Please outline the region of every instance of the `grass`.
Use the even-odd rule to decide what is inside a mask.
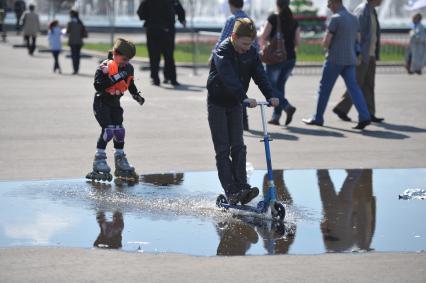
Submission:
[[[322,62],[324,59],[324,51],[316,41],[306,41],[299,46],[297,52],[297,58],[298,62]],[[387,44],[383,44],[381,51],[381,61],[387,62],[394,61],[400,62],[404,60],[405,52],[405,47],[400,45]],[[180,43],[176,45],[174,54],[176,62],[192,62],[193,58],[192,56],[193,48],[192,43]],[[196,61],[197,63],[204,64],[208,62],[213,45],[209,43],[198,43],[198,55]],[[104,43],[88,43],[83,46],[86,49],[99,51],[107,53],[107,51],[111,49],[111,45]],[[148,53],[146,44],[142,43],[136,44],[137,50],[136,56],[141,57],[148,58]]]

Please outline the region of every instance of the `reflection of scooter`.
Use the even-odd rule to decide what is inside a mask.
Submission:
[[[242,215],[237,215],[233,218],[225,221],[222,221],[216,224],[216,229],[220,237],[220,241],[217,250],[217,255],[245,255],[252,245],[258,243],[260,235],[263,240],[263,245],[267,254],[284,254],[288,253],[289,248],[294,241],[296,229],[294,224],[289,225],[279,221],[263,221],[260,219],[252,216]]]
[[[267,131],[265,116],[265,107],[269,106],[269,102],[263,102],[256,102],[260,106],[261,112],[262,121],[263,129],[263,140],[265,148],[266,161],[267,165],[268,173],[268,190],[266,194],[264,194],[264,199],[258,203],[256,207],[245,205],[233,205],[229,204],[226,197],[222,194],[217,197],[216,204],[218,207],[226,209],[233,209],[251,212],[264,215],[270,210],[272,218],[275,220],[283,221],[285,217],[285,207],[281,202],[277,201],[276,194],[276,190],[273,178],[271,157],[269,141],[272,141]]]

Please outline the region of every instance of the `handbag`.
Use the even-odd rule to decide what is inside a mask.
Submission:
[[[268,42],[260,53],[260,58],[263,63],[268,64],[275,64],[283,62],[287,59],[287,53],[285,48],[285,44],[281,24],[281,20],[279,15],[277,15],[277,29],[276,33],[272,39]]]

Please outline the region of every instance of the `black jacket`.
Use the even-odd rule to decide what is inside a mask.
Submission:
[[[145,21],[144,27],[149,28],[153,28],[174,29],[175,23],[175,17],[177,14],[178,19],[181,23],[185,22],[185,11],[182,6],[179,0],[143,0],[138,8],[137,13],[140,19]]]
[[[208,102],[227,107],[236,105],[246,99],[250,81],[252,77],[266,99],[270,99],[273,95],[273,91],[256,49],[252,46],[248,52],[241,54],[236,52],[229,37],[213,52],[213,58],[207,83],[208,95]]]
[[[108,58],[107,60],[103,61],[96,71],[94,81],[94,87],[96,91],[96,97],[100,97],[103,103],[105,103],[111,106],[120,106],[120,99],[122,95],[117,96],[115,95],[111,95],[105,91],[115,83],[110,79],[108,73],[103,73],[103,67],[107,66],[108,62]],[[128,62],[124,67],[120,67],[118,71],[126,71],[129,76],[134,76],[134,67]],[[138,94],[138,90],[134,83],[134,80],[131,80],[129,86],[128,90],[133,96]]]

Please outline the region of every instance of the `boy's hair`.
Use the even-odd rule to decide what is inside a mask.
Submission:
[[[229,5],[231,5],[236,8],[240,8],[239,9],[243,8],[244,4],[244,0],[228,0]]]
[[[30,4],[29,6],[29,10],[32,11],[36,10],[35,9],[35,5],[34,4]]]
[[[114,51],[121,55],[125,56],[129,59],[133,58],[136,54],[136,49],[135,45],[131,42],[122,38],[118,38],[115,43],[113,47],[113,51]]]
[[[257,38],[256,37],[256,28],[254,22],[249,18],[240,18],[235,21],[235,22],[233,30],[233,34],[234,34],[238,37],[249,37],[253,39]]]

